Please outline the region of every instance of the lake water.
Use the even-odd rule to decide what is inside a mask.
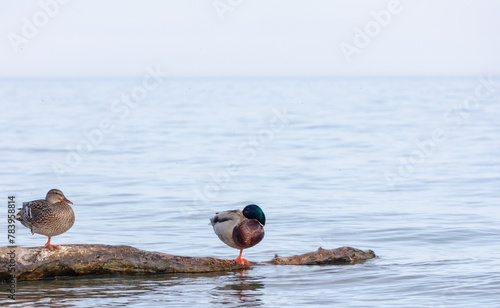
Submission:
[[[14,194],[18,203],[43,198],[50,188],[60,188],[74,204],[76,223],[67,233],[53,238],[52,244],[97,244],[130,245],[141,249],[187,256],[235,258],[239,252],[221,243],[209,225],[209,218],[217,211],[242,208],[248,203],[260,204],[267,217],[265,240],[242,255],[251,261],[268,261],[276,254],[284,256],[343,246],[374,250],[378,258],[357,265],[305,266],[258,265],[247,271],[193,275],[115,276],[18,282],[16,302],[1,297],[0,305],[50,307],[122,306],[164,307],[297,307],[301,306],[358,307],[498,307],[500,300],[500,226],[500,84],[490,84],[487,76],[464,78],[212,79],[152,79],[143,86],[143,79],[1,80],[0,183],[7,213],[7,195]],[[47,239],[17,224],[17,244],[26,247],[43,245]],[[0,230],[6,230],[5,219],[1,219]]]

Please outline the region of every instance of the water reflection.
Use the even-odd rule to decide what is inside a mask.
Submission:
[[[231,307],[258,307],[264,305],[264,277],[259,271],[249,270],[235,272],[228,272],[189,274],[173,274],[142,276],[124,275],[114,276],[92,276],[49,280],[29,281],[22,281],[18,283],[16,301],[9,301],[4,298],[0,299],[0,306],[23,307],[33,306],[42,307],[79,307],[97,305],[105,301],[107,305],[116,306],[127,305],[135,305],[140,306],[147,302],[149,307],[157,306],[150,301],[156,297],[158,306],[163,305],[162,298],[182,298],[181,302],[169,304],[170,307],[180,307],[191,304],[211,304],[216,307],[222,304]],[[214,286],[207,291],[207,285]]]
[[[257,275],[253,272],[248,270],[243,270],[243,271],[232,273],[224,284],[218,286],[213,289],[214,300],[211,303],[215,305],[223,303],[232,307],[255,307],[262,306],[264,303],[262,298],[264,294],[264,285],[263,281],[264,277]]]
[[[141,305],[153,297],[160,298],[167,296],[178,297],[190,293],[189,299],[194,303],[208,302],[202,295],[206,285],[231,274],[218,272],[220,273],[174,274],[143,276],[124,275],[99,277],[92,276],[73,278],[68,278],[51,280],[25,281],[18,282],[16,292],[16,301],[0,298],[0,306],[9,305],[13,307],[84,307],[102,304],[103,300],[110,306],[125,305]],[[157,306],[150,303],[150,307]],[[175,307],[175,304],[169,306]]]

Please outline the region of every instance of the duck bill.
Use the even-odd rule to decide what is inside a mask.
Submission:
[[[73,204],[73,202],[71,202],[71,201],[64,197],[59,201],[62,202],[69,204]]]

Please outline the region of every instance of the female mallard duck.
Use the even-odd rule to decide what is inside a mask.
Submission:
[[[240,250],[239,258],[233,259],[239,264],[250,264],[247,260],[241,258],[243,250],[251,247],[259,243],[263,238],[265,233],[263,228],[266,219],[264,213],[260,207],[254,204],[250,204],[245,207],[243,211],[235,210],[221,212],[216,214],[210,221],[215,233],[216,233],[220,240],[229,246]]]
[[[71,228],[75,220],[74,210],[68,205],[73,203],[68,200],[60,190],[56,189],[51,189],[47,194],[45,200],[37,200],[23,203],[23,206],[17,214],[16,219],[22,223],[25,227],[29,228],[32,234],[37,233],[43,235],[48,236],[48,242],[43,246],[50,250],[59,249],[58,246],[50,244],[51,237],[62,234]]]

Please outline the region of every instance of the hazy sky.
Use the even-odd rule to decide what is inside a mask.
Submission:
[[[171,76],[316,76],[389,75],[471,75],[500,73],[500,0],[436,0],[432,1],[324,0],[185,0],[179,1],[69,0],[3,1],[0,16],[2,21],[0,45],[0,77],[77,76],[143,76],[146,67],[158,65]]]

